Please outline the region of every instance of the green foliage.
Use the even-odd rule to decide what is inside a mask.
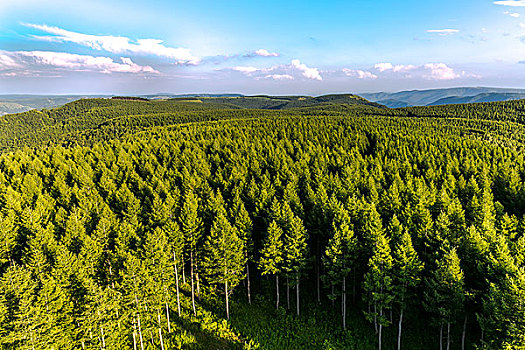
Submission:
[[[376,346],[374,328],[364,322],[363,313],[380,328],[404,317],[403,348],[437,348],[434,335],[441,326],[450,324],[449,340],[455,341],[466,319],[466,347],[517,348],[523,345],[525,315],[523,311],[525,244],[523,212],[525,206],[522,101],[486,105],[421,108],[394,110],[337,103],[335,97],[314,106],[283,110],[245,110],[214,102],[82,100],[54,110],[7,116],[0,130],[0,147],[14,151],[0,154],[0,347],[4,349],[142,348],[182,348],[372,348]],[[280,279],[267,280],[267,275],[288,277],[298,296],[301,286],[303,316],[294,316],[279,306],[275,312],[269,302],[279,295]],[[236,290],[247,270],[251,273],[254,306],[249,306]],[[329,308],[339,299],[348,321],[344,331],[335,320],[340,311]],[[396,327],[386,328],[382,340],[385,348],[394,348]],[[231,302],[233,316],[228,323],[221,315],[225,302]]]

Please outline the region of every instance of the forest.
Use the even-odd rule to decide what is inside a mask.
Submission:
[[[224,99],[196,102],[181,101],[137,101],[125,99],[79,100],[55,109],[1,116],[0,134],[0,349],[447,349],[521,349],[525,347],[525,179],[524,141],[525,100],[476,104],[390,109],[371,103],[320,99],[311,105],[282,109],[257,109]]]

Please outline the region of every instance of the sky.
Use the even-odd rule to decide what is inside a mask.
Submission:
[[[0,94],[132,94],[179,93],[309,94],[377,92],[467,86],[479,86],[525,88],[525,0],[406,0],[327,0],[323,1],[269,0],[234,1],[230,0],[145,0],[0,0]]]

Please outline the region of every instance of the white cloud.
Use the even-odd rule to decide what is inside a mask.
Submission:
[[[503,14],[508,15],[514,18],[519,18],[520,16],[520,14],[515,12],[504,11]]]
[[[453,68],[449,67],[444,63],[429,63],[421,65],[393,65],[390,63],[378,63],[373,67],[380,73],[390,72],[393,73],[411,73],[404,76],[409,78],[416,77],[421,77],[425,79],[438,80],[452,80],[461,77],[479,78],[479,76],[463,72],[459,73],[455,72]]]
[[[520,28],[525,29],[525,23],[521,23],[519,24]]]
[[[455,29],[435,29],[431,30],[427,30],[428,33],[436,33],[443,36],[450,35],[454,34],[459,32],[459,30]]]
[[[393,65],[390,63],[378,63],[374,65],[375,70],[376,69],[380,71],[378,72],[382,72],[393,69]]]
[[[423,76],[429,79],[438,80],[452,80],[460,77],[460,74],[456,74],[454,70],[443,63],[430,63],[423,65],[424,68],[430,71],[430,74]]]
[[[278,57],[279,55],[278,53],[274,52],[269,52],[268,50],[264,49],[259,49],[254,52],[255,55],[265,57]]]
[[[378,76],[368,71],[358,70],[356,70],[345,68],[342,70],[347,76],[356,77],[360,79],[376,79],[379,77]]]
[[[0,53],[0,70],[11,69],[20,67],[20,63],[19,65],[12,57],[11,58],[8,54]]]
[[[292,76],[288,74],[272,74],[270,75],[266,75],[265,78],[276,80],[292,80],[294,79],[293,76]]]
[[[136,65],[130,58],[123,57],[119,59],[123,63],[115,62],[111,57],[80,55],[61,52],[39,51],[17,51],[15,52],[5,52],[1,57],[6,56],[13,62],[15,62],[17,68],[22,68],[25,70],[40,69],[44,66],[47,70],[49,66],[59,69],[64,69],[72,71],[87,71],[103,73],[107,74],[112,73],[151,73],[156,74],[160,73],[149,66]]]
[[[317,80],[321,81],[323,79],[322,78],[317,68],[312,68],[308,67],[304,64],[301,63],[298,59],[294,59],[291,63],[293,67],[301,71],[303,76],[309,79]]]
[[[61,42],[70,42],[89,47],[95,50],[111,52],[117,54],[127,54],[152,55],[166,58],[174,60],[178,64],[197,64],[200,60],[191,54],[190,50],[185,48],[175,48],[164,46],[162,40],[154,39],[138,39],[135,44],[128,37],[105,36],[101,36],[78,33],[55,27],[45,25],[29,24],[23,24],[29,27],[54,35],[52,36],[32,36],[36,39]]]
[[[262,70],[255,67],[245,66],[237,66],[230,69],[240,72],[244,74],[248,74],[248,75]]]
[[[517,7],[525,7],[525,0],[506,0],[504,1],[494,1],[494,4],[499,5]]]
[[[407,72],[418,68],[417,66],[411,65],[392,65],[392,63],[379,63],[374,65],[374,68],[378,70],[380,73],[391,70],[394,72]]]

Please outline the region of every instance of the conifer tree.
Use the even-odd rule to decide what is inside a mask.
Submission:
[[[229,319],[229,297],[234,289],[245,276],[243,271],[246,261],[244,253],[244,243],[238,235],[236,228],[232,227],[222,212],[219,212],[213,223],[209,236],[205,243],[205,249],[206,255],[203,263],[205,272],[208,280],[211,284],[224,287],[226,311],[227,319]]]
[[[198,214],[198,201],[192,190],[185,193],[184,200],[180,216],[181,227],[184,234],[190,257],[190,269],[191,289],[192,305],[194,314],[196,314],[195,299],[195,289],[194,285],[195,271],[194,272],[197,255],[197,246],[200,241],[202,233],[202,221]]]
[[[347,285],[347,278],[351,271],[357,254],[357,239],[355,238],[349,216],[347,212],[342,204],[334,201],[333,207],[334,217],[332,225],[333,235],[329,241],[326,250],[324,259],[327,272],[327,278],[332,285],[341,283],[341,308],[343,329],[346,329]],[[335,294],[330,297],[335,299]]]
[[[399,308],[398,336],[397,343],[398,350],[401,350],[401,339],[404,314],[411,297],[415,295],[415,290],[421,279],[421,274],[424,266],[413,247],[411,238],[407,230],[403,228],[401,224],[397,221],[397,217],[393,216],[391,225],[397,228],[389,228],[389,232],[395,231],[400,232],[395,236],[391,236],[394,240],[393,259],[393,273],[394,299]]]
[[[241,239],[243,240],[245,248],[246,270],[246,282],[248,301],[251,305],[251,289],[250,270],[249,265],[251,258],[253,248],[252,235],[252,227],[253,229],[252,221],[237,191],[234,198],[233,203],[233,207],[230,215],[238,232]]]
[[[283,259],[283,232],[275,220],[270,223],[264,243],[260,253],[261,257],[259,263],[259,267],[262,275],[266,275],[271,274],[275,276],[276,290],[276,309],[278,309],[280,296],[279,291],[279,276],[282,270]]]
[[[450,350],[451,335],[450,326],[457,321],[458,315],[462,313],[464,309],[465,290],[464,287],[464,276],[460,266],[460,262],[455,247],[446,251],[442,252],[442,256],[437,262],[437,268],[432,275],[432,278],[428,279],[425,294],[425,305],[428,311],[435,315],[435,323],[439,326],[440,332],[440,350],[443,350],[443,327],[447,325],[447,350]]]
[[[302,220],[293,213],[289,205],[285,202],[282,209],[282,213],[285,224],[284,254],[285,258],[285,268],[288,275],[294,279],[296,291],[296,312],[298,316],[300,313],[300,280],[306,266],[307,262],[308,247],[307,244],[307,232],[303,225]]]
[[[378,349],[381,350],[382,346],[382,329],[390,324],[389,320],[386,316],[386,311],[391,308],[393,297],[392,270],[393,264],[389,242],[383,232],[376,236],[376,240],[372,255],[369,260],[368,265],[368,270],[364,278],[364,289],[366,293],[364,296],[366,300],[374,309],[366,313],[369,320],[374,322],[378,336]]]

